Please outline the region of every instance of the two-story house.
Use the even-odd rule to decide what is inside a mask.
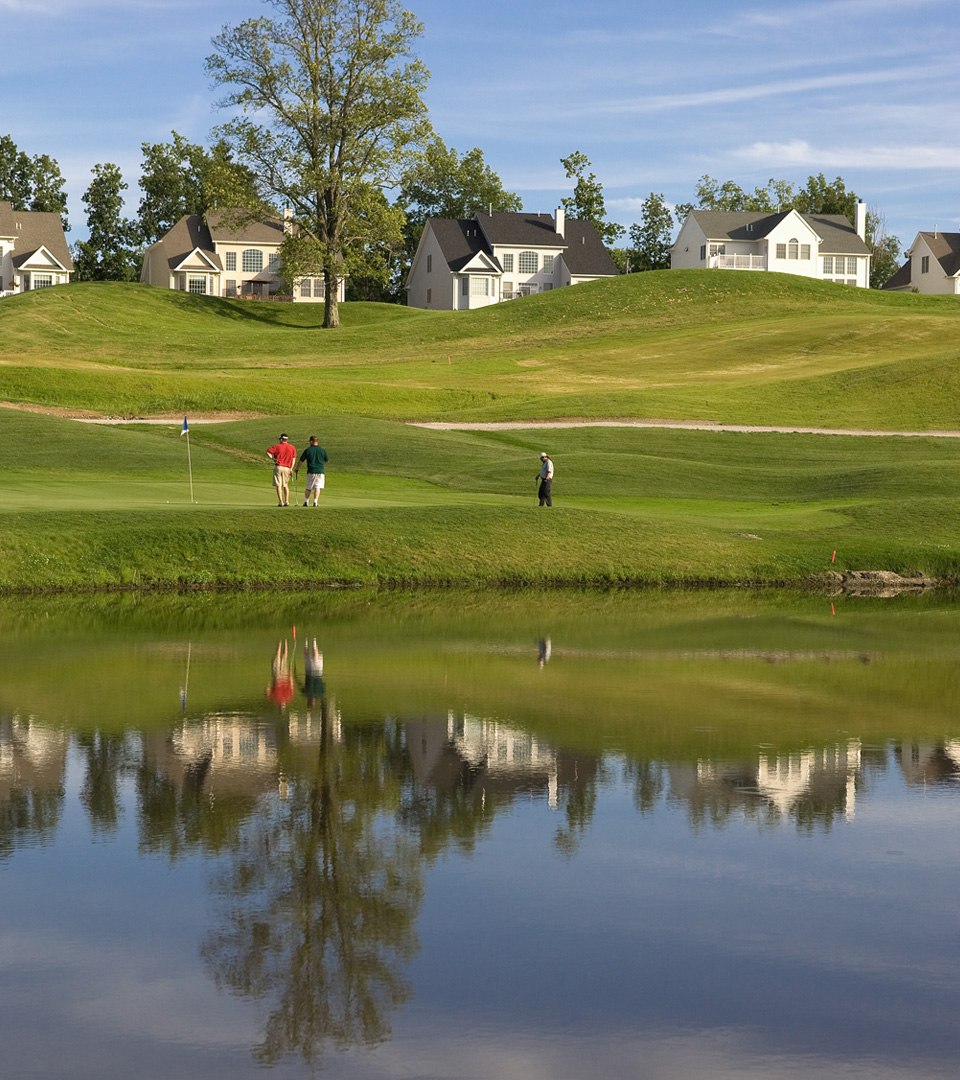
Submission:
[[[591,222],[566,218],[562,207],[553,215],[522,213],[477,213],[470,219],[429,218],[426,223],[407,280],[408,306],[444,310],[473,309],[573,284],[618,275],[617,268]]]
[[[926,294],[960,295],[960,233],[945,233],[936,229],[932,232],[920,232],[909,249],[906,250],[907,260],[899,269],[896,274],[883,285],[884,290],[914,292]]]
[[[787,273],[865,288],[869,288],[871,251],[865,243],[866,207],[861,201],[857,207],[855,227],[844,215],[802,214],[794,210],[773,213],[728,211],[694,210],[688,214],[671,250],[671,269],[706,268],[763,271]]]
[[[290,224],[288,215],[268,217],[262,220],[245,221],[238,211],[209,211],[205,216],[185,215],[162,237],[145,250],[140,283],[202,295],[245,298],[268,298],[278,295],[287,288],[296,302],[322,302],[326,299],[323,277],[304,277],[287,284],[283,278],[280,248]],[[338,300],[344,300],[344,281],[340,279]]]
[[[60,214],[50,212],[14,210],[10,201],[0,201],[0,297],[13,295],[21,292],[68,283],[74,268],[66,241]]]

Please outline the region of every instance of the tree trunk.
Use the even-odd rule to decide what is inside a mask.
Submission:
[[[340,324],[338,303],[339,281],[336,276],[325,270],[324,275],[325,293],[324,328],[337,328]]]

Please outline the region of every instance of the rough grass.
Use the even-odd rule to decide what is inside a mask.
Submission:
[[[320,310],[309,305],[260,304],[194,296],[135,285],[86,283],[9,298],[0,308],[0,398],[131,415],[162,411],[239,411],[284,414],[301,409],[389,418],[468,419],[646,416],[823,425],[933,429],[960,427],[954,403],[960,396],[960,307],[955,298],[884,294],[774,274],[668,271],[596,282],[474,312],[440,313],[369,304],[344,304],[341,331],[319,330]]]

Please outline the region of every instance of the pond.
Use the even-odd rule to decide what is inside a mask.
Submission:
[[[41,597],[0,600],[0,1016],[0,1075],[21,1078],[301,1077],[360,1078],[678,1078],[930,1078],[956,1075],[955,1021],[960,1001],[960,603],[934,594],[883,599],[764,593],[366,593]]]

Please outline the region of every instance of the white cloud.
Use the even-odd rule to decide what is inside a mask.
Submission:
[[[782,167],[795,165],[810,168],[856,168],[892,170],[955,170],[960,168],[960,147],[953,145],[920,145],[912,146],[874,145],[858,147],[816,147],[804,140],[797,139],[786,142],[756,142],[733,152],[735,157],[760,165]]]

